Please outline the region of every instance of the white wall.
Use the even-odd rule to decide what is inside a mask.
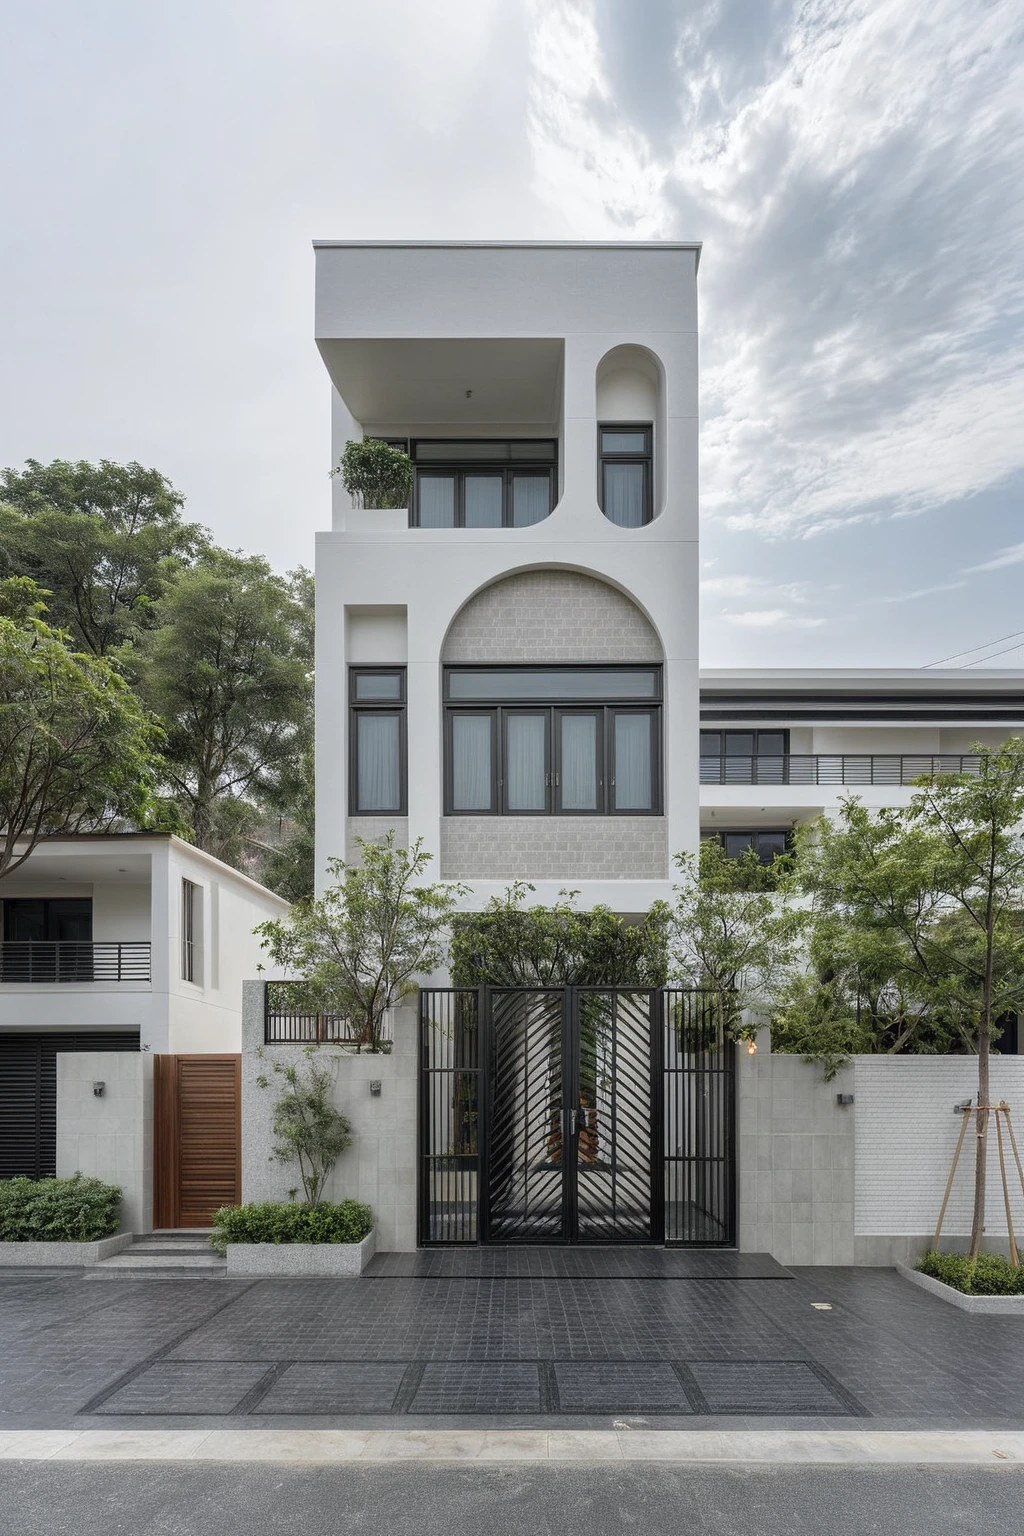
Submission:
[[[467,599],[505,573],[533,568],[584,571],[617,586],[638,604],[658,633],[665,658],[665,742],[668,847],[681,850],[697,842],[697,366],[695,254],[692,248],[571,247],[428,248],[386,247],[318,249],[317,337],[329,365],[334,338],[556,338],[563,344],[562,386],[549,414],[563,422],[560,452],[561,498],[550,517],[529,529],[409,530],[402,515],[350,522],[347,498],[335,488],[335,528],[317,539],[317,868],[344,846],[347,807],[348,619],[355,610],[396,607],[406,611],[408,652],[409,840],[421,836],[435,861],[440,853],[441,779],[441,649],[448,625]],[[662,372],[658,454],[665,480],[664,508],[651,524],[639,529],[618,529],[601,514],[596,495],[597,377],[603,358],[622,345],[647,349]],[[459,420],[440,425],[435,416],[424,436],[523,436],[526,424]],[[333,414],[333,458],[363,429],[336,396]],[[402,436],[413,424],[376,415],[373,430]],[[584,906],[596,900],[596,882],[578,881]],[[654,894],[669,894],[664,880]]]
[[[882,1235],[915,1236],[933,1233],[963,1117],[952,1112],[955,1103],[977,1096],[977,1058],[912,1056],[891,1058],[857,1057],[854,1074],[856,1105],[856,1191],[855,1230],[858,1238]],[[973,1125],[965,1141],[944,1226],[949,1237],[969,1235],[973,1202],[974,1152]],[[993,1102],[1009,1101],[1019,1146],[1024,1153],[1024,1059],[992,1057],[991,1070]],[[992,1236],[1004,1236],[1006,1229],[995,1129],[990,1116],[986,1232]],[[1011,1197],[1016,1230],[1024,1237],[1024,1203],[1010,1148],[1006,1146],[1007,1172],[1017,1186]]]
[[[145,1051],[59,1053],[57,1057],[57,1176],[70,1177],[79,1172],[121,1186],[123,1193],[121,1230],[139,1233],[152,1231],[153,1135],[153,1057]],[[94,1083],[104,1082],[104,1093],[98,1098],[94,1093]]]

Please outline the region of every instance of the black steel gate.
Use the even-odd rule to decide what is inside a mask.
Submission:
[[[734,1239],[734,1169],[733,1046],[722,1040],[708,996],[680,989],[580,988],[427,989],[421,993],[420,1240],[424,1243],[657,1243],[730,1245]]]

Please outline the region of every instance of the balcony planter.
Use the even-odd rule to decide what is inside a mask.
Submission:
[[[55,1267],[92,1265],[108,1258],[128,1247],[132,1241],[132,1233],[120,1233],[94,1241],[0,1241],[0,1269],[9,1266]]]
[[[977,1295],[964,1293],[956,1288],[898,1262],[895,1267],[902,1277],[941,1300],[971,1314],[1013,1316],[1024,1320],[1024,1295]]]
[[[363,1272],[376,1250],[376,1231],[374,1227],[359,1243],[257,1243],[229,1242],[226,1247],[227,1278],[240,1277],[324,1278],[331,1279],[356,1278]]]

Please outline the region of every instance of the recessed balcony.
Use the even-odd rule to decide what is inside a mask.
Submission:
[[[700,760],[700,783],[706,785],[880,786],[911,787],[922,777],[935,775],[978,774],[982,758],[976,754],[788,754],[779,756],[757,755],[702,756]]]
[[[56,983],[115,985],[122,983],[149,983],[151,979],[151,945],[149,941],[37,941],[0,940],[0,984],[26,985]]]

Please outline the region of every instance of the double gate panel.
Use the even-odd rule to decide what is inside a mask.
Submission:
[[[733,1241],[733,1050],[716,1028],[714,1010],[707,996],[678,989],[552,988],[431,989],[421,992],[420,1179],[420,1240],[425,1243],[668,1243],[730,1245]]]

